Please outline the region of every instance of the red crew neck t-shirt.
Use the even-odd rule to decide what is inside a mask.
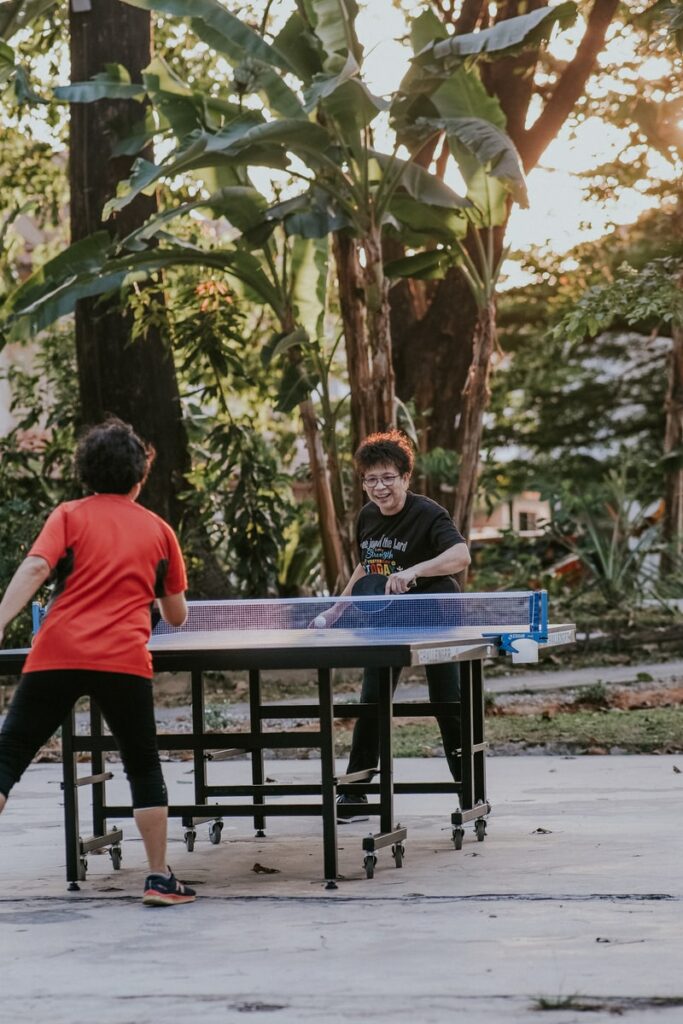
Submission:
[[[24,672],[64,669],[83,669],[131,674],[148,678],[152,677],[152,658],[146,646],[151,633],[150,606],[155,597],[183,593],[187,585],[184,562],[176,536],[166,522],[125,495],[103,494],[61,504],[51,513],[28,555],[43,557],[57,574],[57,590],[26,660]]]

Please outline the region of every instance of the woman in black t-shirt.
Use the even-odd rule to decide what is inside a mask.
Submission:
[[[408,439],[397,430],[368,436],[361,444],[353,458],[369,500],[359,514],[356,533],[360,560],[341,596],[347,596],[361,577],[370,574],[386,575],[386,594],[402,594],[414,587],[416,593],[458,591],[455,575],[469,565],[470,557],[467,545],[444,508],[430,499],[410,492],[409,485],[414,463],[413,451]],[[347,773],[376,768],[378,759],[378,732],[376,719],[357,719],[354,731]],[[459,701],[459,673],[457,663],[429,665],[426,669],[430,700],[440,702]],[[459,718],[455,715],[437,715],[447,760],[454,778],[458,777],[457,752],[460,745]],[[336,817],[340,823],[367,819],[365,815],[354,813],[348,805],[366,802],[368,797],[355,790],[340,793]],[[378,698],[379,672],[375,669],[365,669],[360,700],[364,703],[376,703]],[[401,669],[392,669],[392,684],[395,691]]]

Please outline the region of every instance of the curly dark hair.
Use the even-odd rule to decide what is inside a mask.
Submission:
[[[136,484],[145,482],[155,455],[155,449],[137,436],[130,425],[112,416],[102,423],[92,427],[79,439],[74,458],[76,475],[83,485],[93,492],[100,493],[127,494]]]
[[[414,452],[412,444],[406,435],[401,431],[394,429],[388,431],[371,434],[363,440],[354,455],[354,465],[362,478],[368,471],[382,464],[392,464],[401,475],[411,474],[414,466]]]

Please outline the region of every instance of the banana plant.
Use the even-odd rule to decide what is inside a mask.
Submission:
[[[388,101],[373,95],[361,77],[363,51],[355,31],[355,0],[300,0],[277,37],[271,43],[214,0],[125,0],[132,5],[188,20],[192,31],[232,65],[232,78],[218,94],[198,93],[157,57],[138,84],[130,82],[122,69],[110,66],[94,80],[58,90],[58,95],[73,102],[91,102],[106,96],[138,99],[149,104],[134,135],[119,140],[115,151],[133,153],[161,133],[176,141],[171,153],[157,163],[139,158],[106,209],[113,220],[137,194],[182,176],[200,180],[200,199],[161,212],[140,231],[120,240],[112,251],[102,252],[103,239],[92,241],[92,253],[73,247],[10,297],[3,313],[14,321],[21,315],[34,327],[64,312],[77,297],[99,293],[174,264],[220,266],[273,309],[282,328],[277,350],[298,366],[302,364],[298,311],[276,279],[273,234],[280,224],[288,236],[332,239],[337,267],[351,391],[354,438],[394,422],[395,407],[387,277],[381,252],[384,234],[393,232],[412,248],[422,248],[419,259],[435,265],[447,260],[474,221],[489,222],[510,190],[523,200],[523,175],[515,150],[470,68],[472,44],[459,53],[452,40],[432,39],[420,53],[401,90]],[[171,219],[202,207],[229,221],[240,236],[226,249],[192,249],[166,231]],[[445,135],[468,184],[468,197],[459,196],[420,163],[422,153]],[[254,196],[248,169],[257,166],[287,171],[302,185],[298,194],[268,207]],[[558,19],[555,7],[520,18],[512,33],[496,25],[492,48],[502,53],[549,29]],[[389,108],[395,129],[393,144],[386,153],[375,146],[377,119]],[[99,247],[99,269],[88,262]],[[418,113],[427,104],[427,117]]]
[[[452,155],[465,181],[470,208],[464,211],[466,231],[390,264],[384,269],[392,277],[442,278],[448,269],[457,264],[468,285],[477,309],[472,345],[472,358],[462,394],[456,442],[460,457],[458,478],[454,493],[453,517],[467,537],[476,493],[484,413],[490,398],[489,377],[496,344],[496,287],[507,251],[500,243],[512,202],[529,206],[521,159],[505,130],[506,118],[497,98],[487,93],[479,73],[478,63],[508,57],[531,45],[539,45],[556,25],[565,26],[576,17],[576,6],[571,2],[502,21],[488,29],[451,37],[434,13],[426,10],[412,22],[411,34],[414,56],[392,108],[392,121],[398,137],[421,144],[431,153],[442,145],[441,164],[444,156]]]

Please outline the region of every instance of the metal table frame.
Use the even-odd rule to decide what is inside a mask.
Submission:
[[[454,645],[443,643],[390,644],[365,648],[346,647],[284,651],[250,648],[239,651],[152,651],[155,672],[190,671],[192,731],[180,734],[159,733],[159,750],[191,750],[194,764],[194,803],[169,805],[169,816],[182,818],[188,849],[193,848],[196,824],[210,822],[209,839],[218,844],[224,817],[252,817],[256,835],[264,835],[268,816],[318,816],[322,818],[324,880],[327,889],[336,889],[338,872],[336,802],[337,786],[359,784],[375,800],[363,808],[369,815],[379,814],[379,830],[361,840],[366,877],[373,877],[378,850],[391,845],[396,867],[401,867],[407,830],[394,823],[394,793],[452,793],[459,800],[450,818],[455,849],[461,849],[464,823],[474,820],[477,839],[483,840],[490,806],[486,798],[483,659],[498,654],[494,641]],[[114,739],[105,733],[97,704],[91,701],[89,734],[76,735],[74,709],[62,726],[66,875],[69,889],[75,891],[86,877],[88,852],[108,847],[115,870],[121,866],[121,828],[108,828],[108,820],[133,817],[133,806],[108,804],[106,784],[113,774],[105,768],[105,754],[118,748]],[[393,782],[392,724],[395,717],[433,716],[435,711],[459,708],[461,723],[460,780],[439,783]],[[432,652],[443,647],[444,661],[457,661],[460,665],[461,701],[438,705],[425,701],[391,703],[391,669],[418,663],[424,647]],[[249,732],[212,733],[204,729],[204,672],[219,670],[248,670],[250,718]],[[379,727],[379,769],[337,777],[335,773],[334,719],[351,718],[377,714]],[[307,704],[262,704],[261,671],[311,668],[317,671],[318,702]],[[320,782],[274,784],[265,781],[264,750],[303,747],[320,750]],[[332,668],[361,668],[367,666],[381,669],[379,704],[333,704]],[[208,762],[245,752],[251,757],[251,785],[210,785],[207,775]],[[316,731],[265,731],[263,719],[285,720],[308,718],[318,722]],[[92,834],[84,838],[80,831],[79,789],[92,788]],[[19,674],[26,651],[0,651],[0,673]],[[77,762],[85,752],[91,755],[91,773],[78,777]],[[318,800],[303,803],[267,802],[272,797],[312,796]],[[224,798],[241,799],[239,803],[226,803]]]

